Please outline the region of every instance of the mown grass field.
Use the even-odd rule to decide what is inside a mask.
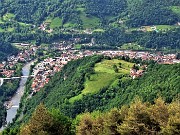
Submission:
[[[99,18],[92,16],[87,17],[84,13],[81,13],[80,17],[83,23],[83,27],[86,28],[93,28],[98,26],[100,21]]]
[[[174,29],[179,26],[171,25],[156,25],[158,31],[166,31]]]
[[[85,8],[80,7],[76,9],[78,10],[77,11],[81,12],[80,13],[80,18],[82,21],[84,29],[85,28],[93,28],[98,26],[100,21],[100,19],[94,16],[90,16],[90,14],[88,17],[84,11],[85,11]]]
[[[77,96],[74,97],[69,100],[72,103],[82,98],[84,94],[85,95],[88,94],[93,94],[97,92],[101,89],[105,87],[107,87],[115,83],[118,78],[119,75],[124,74],[129,74],[130,70],[130,68],[135,64],[121,60],[115,59],[112,60],[104,60],[101,62],[96,64],[94,68],[95,72],[95,74],[92,74],[88,80],[86,77],[86,80],[84,84],[84,88],[85,87],[82,91],[82,93]],[[116,73],[113,68],[113,65],[116,65],[118,68],[118,72]],[[120,63],[122,64],[119,64]]]
[[[55,28],[62,26],[62,19],[58,17],[57,17],[53,19],[50,24],[50,28],[54,29]]]
[[[179,15],[180,15],[180,6],[172,6],[170,9],[175,13]]]
[[[13,19],[15,16],[15,15],[11,13],[8,13],[3,16],[3,20],[8,21],[9,19]]]
[[[146,48],[142,47],[139,45],[135,43],[130,43],[122,45],[120,49],[124,49],[124,50],[128,49],[135,50],[141,50]]]

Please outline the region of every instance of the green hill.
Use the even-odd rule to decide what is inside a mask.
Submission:
[[[72,37],[72,33],[73,31],[74,37],[85,38],[90,42],[92,38],[96,38],[96,46],[92,49],[99,49],[108,47],[109,48],[117,48],[129,43],[138,44],[140,49],[152,48],[153,49],[167,50],[173,49],[178,52],[179,46],[179,31],[180,27],[177,22],[180,22],[179,9],[180,5],[179,0],[166,0],[162,2],[162,0],[151,0],[153,1],[145,0],[33,0],[29,1],[25,0],[3,0],[0,4],[0,35],[2,32],[1,40],[5,40],[9,42],[32,42],[38,45],[44,43],[49,44],[60,39],[68,39]],[[86,31],[93,32],[90,34],[86,33]],[[41,30],[42,23],[44,27]],[[134,47],[125,47],[128,48],[136,48]]]
[[[67,116],[74,117],[79,114],[85,111],[90,111],[99,110],[103,111],[111,109],[111,108],[121,106],[125,104],[129,104],[133,100],[136,95],[142,97],[143,101],[147,101],[152,102],[158,96],[162,96],[165,100],[165,101],[170,103],[176,96],[179,92],[180,85],[179,84],[180,68],[180,64],[168,65],[150,64],[145,74],[141,77],[133,80],[129,75],[129,70],[132,66],[135,61],[127,62],[120,60],[115,59],[111,60],[105,60],[100,56],[94,56],[92,57],[87,57],[81,60],[73,61],[67,64],[60,73],[58,73],[51,79],[50,83],[46,85],[43,89],[25,102],[24,118],[23,121],[27,119],[37,106],[42,102],[49,108],[54,108],[58,109]],[[117,66],[118,70],[115,73],[114,64]],[[119,67],[119,63],[121,63],[121,67]],[[64,80],[65,75],[67,78]]]
[[[94,71],[94,72],[92,75],[86,74],[86,79],[84,84],[84,88],[81,93],[81,94],[78,95],[69,99],[70,102],[74,102],[74,101],[82,99],[83,96],[89,94],[89,93],[93,94],[98,92],[101,89],[105,87],[107,87],[114,84],[117,80],[120,75],[124,75],[129,74],[130,68],[134,67],[133,66],[133,63],[127,62],[122,60],[114,59],[112,60],[103,60],[102,62],[95,64]],[[115,66],[115,64],[117,68],[117,72],[115,72],[113,66]]]
[[[15,0],[17,1],[11,0],[3,1],[0,5],[0,13],[2,17],[1,20],[6,21],[10,19],[20,22],[35,24],[40,24],[48,18],[54,19],[58,16],[62,21],[62,26],[71,23],[74,27],[85,28],[91,28],[103,26],[110,24],[114,22],[118,22],[120,19],[125,21],[125,24],[129,26],[157,25],[171,25],[177,23],[179,20],[179,16],[178,8],[180,4],[178,0],[174,0],[164,1],[158,0],[154,1],[142,0],[135,1],[129,0],[73,0],[33,0],[29,1]]]
[[[17,132],[19,129],[18,125],[28,121],[37,106],[42,102],[50,111],[55,121],[59,119],[64,115],[74,118],[80,114],[87,112],[92,112],[97,111],[106,112],[110,110],[115,107],[121,108],[121,106],[130,104],[133,100],[137,96],[141,97],[143,102],[147,102],[154,103],[154,99],[160,96],[166,101],[164,102],[170,103],[177,97],[180,92],[179,75],[180,77],[180,64],[168,65],[160,65],[155,63],[149,62],[141,62],[138,60],[129,60],[127,57],[126,61],[120,59],[113,59],[105,58],[101,56],[92,56],[70,62],[63,68],[61,72],[57,73],[46,86],[28,100],[27,97],[30,92],[31,81],[29,81],[26,87],[26,91],[21,103],[20,107],[21,107],[16,118],[11,126],[14,131],[11,132]],[[135,63],[140,63],[141,65],[148,64],[148,68],[143,76],[139,78],[133,79],[129,76],[130,69]],[[19,117],[22,111],[24,115],[23,118]],[[53,111],[55,108],[55,112]],[[58,122],[62,122],[61,120]]]

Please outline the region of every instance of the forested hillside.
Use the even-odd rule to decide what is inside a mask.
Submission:
[[[144,49],[148,48],[169,50],[170,49],[179,49],[179,36],[180,8],[180,4],[179,0],[151,0],[153,1],[145,0],[75,0],[25,0],[9,0],[7,1],[3,0],[0,4],[0,39],[10,42],[26,42],[39,45],[43,43],[51,43],[56,40],[63,39],[67,39],[71,38],[73,33],[73,37],[83,38],[85,37],[89,39],[95,36],[96,40],[97,48],[104,48],[104,45],[113,48],[122,46],[129,43],[134,43]],[[92,32],[92,34],[88,34],[83,31],[87,29]],[[45,30],[40,29],[42,25]],[[73,31],[75,28],[76,32]]]
[[[24,94],[19,105],[16,117],[12,121],[0,135],[14,135],[18,134],[23,135],[54,135],[58,134],[69,135],[116,135],[125,134],[129,135],[148,134],[180,134],[180,115],[179,111],[180,81],[180,63],[171,65],[159,64],[154,61],[143,61],[140,59],[131,59],[125,56],[113,58],[99,55],[94,55],[70,61],[60,69],[62,65],[58,67],[59,72],[50,74],[51,70],[58,68],[55,61],[49,69],[49,65],[43,66],[43,72],[47,72],[47,76],[43,74],[38,76],[43,76],[43,80],[47,80],[38,92],[31,89],[33,78],[29,77],[25,87]],[[63,50],[63,54],[67,51],[69,55],[73,49],[82,49],[82,56],[87,55],[84,51],[91,49],[96,51],[106,49],[126,50],[130,49],[151,51],[176,52],[179,58],[180,42],[180,0],[0,0],[0,62],[4,61],[9,55],[15,54],[19,51],[12,45],[16,43],[25,43],[38,46],[36,58],[38,62],[47,57],[56,57],[62,53],[59,49]],[[19,80],[10,80],[5,82],[0,88],[0,127],[5,121],[6,111],[3,103],[17,91]],[[14,76],[21,76],[22,63],[13,68],[17,69]],[[134,78],[129,73],[135,70],[142,72],[139,76]],[[63,49],[66,45],[71,46],[69,50]],[[38,57],[41,54],[47,54],[46,56]],[[41,71],[41,67],[37,67],[38,72]],[[158,55],[157,59],[162,56]]]
[[[180,70],[180,64],[170,65],[149,64],[148,68],[145,74],[141,77],[133,80],[129,75],[129,71],[124,69],[130,67],[132,61],[127,65],[128,63],[121,61],[121,68],[118,68],[118,72],[101,67],[106,65],[112,62],[112,69],[114,68],[113,63],[119,65],[117,60],[117,64],[114,60],[104,60],[104,58],[100,56],[94,56],[92,57],[88,57],[81,60],[74,61],[70,62],[65,66],[61,72],[56,74],[46,86],[39,92],[32,97],[32,98],[22,102],[21,106],[25,106],[24,113],[23,121],[27,121],[34,110],[40,103],[44,103],[47,108],[54,108],[58,109],[65,115],[73,118],[80,114],[84,112],[92,112],[96,110],[106,111],[111,109],[111,108],[123,106],[125,104],[129,104],[134,98],[136,96],[142,97],[143,101],[147,101],[153,103],[154,99],[161,95],[164,98],[166,102],[170,103],[174,98],[178,96],[180,86],[179,82]],[[87,82],[90,86],[93,82],[93,87],[89,89],[89,92],[85,91]],[[98,77],[104,77],[104,80],[106,74],[110,77],[103,81],[103,78]],[[98,82],[95,84],[96,77],[99,81],[100,80],[104,82]],[[99,70],[103,69],[102,76]],[[97,86],[101,86],[101,88],[97,88]],[[100,62],[101,60],[101,64],[98,64]],[[94,70],[94,65],[96,68]],[[113,78],[113,80],[108,80]],[[101,83],[106,84],[102,85]],[[100,67],[96,67],[99,65]],[[28,94],[28,88],[27,91]]]
[[[127,22],[128,26],[136,27],[137,26],[148,25],[152,25],[165,24],[170,25],[174,24],[179,21],[179,16],[180,14],[175,13],[171,10],[173,7],[174,6],[180,6],[180,2],[177,0],[154,0],[148,1],[150,0],[127,0],[128,2],[128,3],[129,19]]]
[[[151,0],[153,1],[145,0],[89,0],[91,1],[83,0],[29,0],[19,0],[13,1],[15,0],[3,1],[1,3],[0,9],[1,17],[8,13],[12,13],[16,21],[28,23],[38,24],[44,21],[49,17],[53,18],[58,16],[62,21],[62,25],[68,23],[77,24],[82,24],[85,17],[92,19],[96,16],[102,24],[106,24],[106,21],[112,21],[120,18],[126,16],[128,16],[127,20],[127,24],[130,26],[154,25],[157,24],[175,24],[179,21],[179,17],[177,13],[175,13],[170,9],[174,6],[180,6],[180,2],[177,0]]]
[[[178,105],[178,101],[177,101],[180,88],[179,80],[180,72],[180,64],[168,65],[160,65],[153,62],[142,62],[138,60],[130,60],[126,57],[127,62],[120,59],[111,59],[100,56],[94,56],[70,62],[65,66],[61,72],[56,74],[51,80],[49,84],[48,84],[31,98],[26,101],[26,96],[20,106],[24,108],[24,119],[16,119],[15,123],[9,128],[2,133],[7,135],[8,133],[17,134],[18,131],[21,134],[27,133],[32,134],[39,132],[50,134],[62,132],[62,134],[75,134],[75,132],[80,135],[88,134],[113,133],[121,133],[136,134],[153,132],[160,133],[179,133],[178,125],[179,121]],[[129,68],[135,64],[133,63],[148,64],[148,68],[143,76],[139,78],[133,79],[129,76]],[[32,84],[29,80],[25,95],[28,96],[29,91],[28,87]],[[23,125],[20,130],[18,125],[28,121],[29,121],[27,125]],[[41,104],[34,113],[35,108],[42,102],[45,106]],[[138,96],[141,100],[137,99],[132,103],[133,99]],[[89,91],[84,92],[87,88],[88,83]],[[164,100],[160,99],[162,98],[157,99],[160,95]],[[157,114],[156,112],[161,113],[161,117]],[[93,128],[86,128],[86,126],[90,126]],[[106,120],[101,119],[106,116]],[[122,108],[120,109],[111,109],[113,108]],[[97,90],[98,86],[102,87]],[[84,93],[81,98],[81,93]],[[148,103],[141,103],[143,102],[150,102]],[[99,125],[97,131],[97,124]],[[110,78],[106,78],[107,75]],[[165,104],[165,102],[171,104]],[[141,126],[142,123],[145,126]],[[131,102],[132,104],[128,107]]]
[[[165,103],[163,99],[160,97],[154,100],[154,104],[150,104],[149,102],[144,102],[139,98],[136,97],[130,105],[125,105],[120,108],[114,108],[107,112],[102,112],[96,111],[92,113],[87,112],[79,115],[74,119],[68,117],[63,115],[59,110],[55,109],[50,109],[46,108],[43,104],[40,104],[33,113],[29,121],[24,125],[19,128],[10,129],[9,132],[6,129],[3,133],[3,135],[7,135],[8,134],[13,135],[17,134],[24,135],[26,134],[31,135],[37,134],[50,135],[83,135],[107,135],[114,134],[118,135],[125,134],[131,135],[150,134],[155,134],[159,135],[160,134],[164,135],[168,134],[173,135],[180,133],[179,125],[180,121],[179,116],[180,116],[179,111],[180,107],[178,104],[179,100],[177,99],[173,101],[173,102],[169,104]]]
[[[8,55],[17,53],[17,49],[14,48],[11,44],[6,42],[0,41],[0,61],[3,61]]]

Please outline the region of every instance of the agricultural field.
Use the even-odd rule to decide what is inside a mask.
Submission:
[[[180,6],[172,6],[170,9],[175,13],[179,15],[180,15]]]
[[[122,45],[120,49],[127,50],[127,49],[130,50],[128,49],[133,50],[144,50],[146,48],[142,47],[136,43],[130,43]]]
[[[50,24],[50,28],[54,29],[55,28],[63,26],[62,25],[62,19],[58,17],[57,17],[53,19],[52,19]]]
[[[88,78],[86,78],[84,85],[85,88],[83,89],[81,94],[70,99],[71,104],[72,103],[77,100],[81,99],[84,96],[82,95],[90,94],[94,94],[98,92],[100,90],[105,87],[107,87],[113,84],[118,79],[119,75],[125,74],[129,74],[130,70],[130,68],[132,68],[134,64],[129,62],[124,61],[122,60],[115,59],[111,60],[104,60],[101,62],[96,64],[94,68],[95,72],[94,74],[90,75],[90,77]],[[118,69],[118,73],[117,71],[116,73],[113,67],[113,66],[116,65]]]
[[[174,29],[179,27],[180,26],[170,25],[157,25],[156,27],[158,31],[166,31]]]
[[[81,19],[83,24],[83,28],[93,28],[98,26],[100,22],[100,19],[96,17],[89,15],[88,15],[84,12],[85,8],[77,8],[77,11],[81,12],[80,13],[80,19]]]
[[[15,15],[11,13],[8,13],[4,15],[3,18],[4,21],[9,21],[10,19],[14,19]]]

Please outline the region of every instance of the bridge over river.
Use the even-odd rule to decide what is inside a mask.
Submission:
[[[2,86],[5,80],[9,80],[18,79],[25,78],[34,77],[34,75],[29,75],[31,76],[24,76],[16,77],[4,78],[0,78],[0,86]]]
[[[30,62],[25,65],[24,66],[22,69],[22,76],[17,77],[5,78],[0,78],[0,86],[2,85],[4,81],[6,81],[16,79],[20,79],[19,87],[16,92],[9,101],[6,101],[10,103],[11,103],[11,107],[10,105],[8,109],[7,108],[7,113],[6,120],[7,124],[12,122],[15,117],[17,113],[18,107],[19,109],[19,104],[21,100],[22,95],[23,97],[26,81],[27,83],[27,79],[30,77],[34,77],[33,75],[29,75],[30,71],[29,73],[31,65],[34,61],[32,61]],[[5,125],[2,127],[0,127],[0,132],[7,126]]]

